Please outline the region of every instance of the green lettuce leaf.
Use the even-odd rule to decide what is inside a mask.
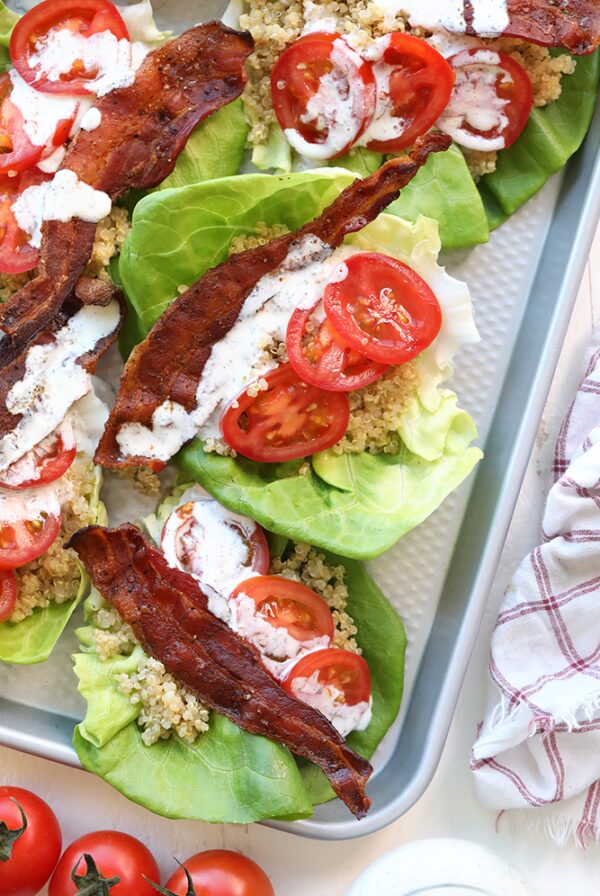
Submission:
[[[543,186],[551,175],[560,170],[579,148],[587,132],[594,112],[600,74],[600,54],[597,50],[592,56],[578,58],[574,74],[562,78],[562,94],[558,100],[545,107],[533,110],[525,130],[513,146],[499,153],[496,171],[482,178],[481,187],[494,198],[507,217],[515,212]],[[495,226],[499,219],[492,214],[491,225]]]
[[[10,38],[14,27],[20,16],[9,8],[2,2],[0,2],[0,70],[4,70],[9,66],[11,62],[9,50]]]
[[[79,679],[79,689],[87,702],[86,718],[75,728],[74,745],[84,767],[101,776],[127,797],[164,816],[227,823],[246,823],[266,818],[300,818],[312,814],[312,804],[330,800],[334,795],[323,773],[306,761],[296,763],[287,749],[264,738],[249,735],[224,718],[212,712],[209,731],[201,735],[192,747],[176,736],[146,747],[136,720],[140,710],[117,690],[115,675],[134,672],[143,653],[139,647],[130,655],[101,660],[94,651],[91,625],[77,631],[84,652],[74,656],[75,671]],[[366,757],[370,757],[398,714],[403,688],[406,637],[403,622],[359,563],[326,553],[325,563],[346,566],[349,593],[348,608],[358,627],[357,639],[372,673],[373,718],[367,730],[350,735],[349,744]],[[177,506],[189,485],[181,485],[161,506],[156,514],[145,521],[150,535],[158,535],[168,514]],[[97,593],[87,601],[86,616],[99,606]],[[281,553],[289,546],[287,540],[278,540]]]
[[[53,601],[45,608],[36,608],[30,616],[17,623],[7,622],[0,624],[0,662],[22,665],[28,665],[43,662],[48,658],[74,612],[90,591],[90,580],[81,565],[81,580],[77,596],[74,600],[59,604]],[[95,522],[103,525],[107,523],[106,510],[99,497],[102,480],[101,469],[96,467],[95,489],[90,501],[91,506],[96,509]]]

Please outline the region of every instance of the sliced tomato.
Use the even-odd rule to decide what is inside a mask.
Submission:
[[[74,434],[71,424],[65,421],[60,428],[48,436],[36,446],[23,458],[7,469],[0,480],[0,487],[10,489],[22,490],[35,486],[45,485],[58,479],[69,469],[73,462],[76,454],[76,446]]]
[[[449,103],[455,78],[455,71],[439,52],[424,40],[408,34],[395,33],[390,35],[380,58],[375,61],[374,70],[377,82],[377,104],[374,117],[364,138],[368,149],[382,153],[398,152],[412,145],[419,136],[427,132],[435,123]]]
[[[376,83],[371,64],[363,59],[336,33],[317,32],[301,37],[285,50],[272,70],[271,83],[273,106],[279,122],[292,146],[301,154],[317,159],[334,159],[345,153],[361,135],[371,119],[375,109]]]
[[[0,174],[14,174],[31,168],[49,156],[69,138],[77,113],[77,103],[69,104],[69,114],[64,118],[57,120],[52,138],[43,146],[34,145],[26,133],[23,116],[20,109],[11,100],[13,85],[9,73],[0,76]]]
[[[305,382],[328,391],[337,391],[348,392],[363,388],[379,379],[388,368],[367,358],[345,344],[328,319],[326,318],[320,322],[314,320],[315,311],[321,306],[321,301],[310,310],[296,309],[291,316],[286,333],[286,345],[289,361],[298,376]]]
[[[25,272],[36,267],[39,259],[39,250],[31,245],[29,235],[20,228],[13,212],[12,206],[19,196],[29,187],[39,185],[51,179],[51,175],[46,174],[34,168],[23,172],[18,176],[10,177],[6,175],[0,176],[0,272],[12,274]]]
[[[232,599],[242,593],[254,601],[257,614],[261,616],[275,628],[285,627],[290,635],[298,641],[306,641],[325,636],[332,640],[334,631],[332,614],[324,599],[302,583],[276,575],[253,577],[239,584],[231,595]]]
[[[42,555],[54,542],[60,533],[60,517],[51,513],[42,512],[34,519],[9,521],[0,521],[0,569],[14,569],[21,566]]]
[[[469,149],[483,151],[497,151],[511,146],[524,130],[533,106],[533,94],[531,81],[522,66],[508,54],[482,47],[462,51],[448,60],[456,72],[456,80],[449,105],[437,124],[439,128],[450,135],[457,143]]]
[[[226,443],[244,457],[261,462],[281,462],[313,455],[335,445],[345,434],[349,419],[349,401],[345,394],[325,391],[300,381],[290,364],[284,364],[265,376],[268,388],[250,396],[246,390],[226,408],[221,421],[221,432]]]
[[[401,364],[415,357],[433,341],[439,332],[442,321],[441,309],[436,297],[426,282],[411,268],[394,258],[376,253],[359,253],[346,260],[347,274],[344,279],[337,279],[327,284],[324,296],[324,305],[327,316],[343,340],[357,351],[382,364]]]
[[[56,80],[52,80],[41,66],[32,64],[32,57],[43,48],[52,34],[61,30],[68,30],[87,39],[97,33],[109,31],[118,39],[129,39],[127,28],[115,5],[107,0],[44,0],[26,13],[17,23],[13,30],[10,43],[10,54],[15,67],[23,79],[33,87],[42,92],[81,95],[91,93],[90,84],[99,74],[96,68],[87,69],[84,59],[75,60],[71,69]]]
[[[347,705],[352,706],[369,700],[371,693],[370,673],[367,663],[360,655],[338,648],[328,648],[306,655],[293,666],[288,676],[283,682],[284,689],[294,697],[293,681],[302,678],[309,678],[316,673],[319,683],[324,688],[329,687],[334,688],[342,694]]]
[[[4,622],[11,617],[18,597],[18,586],[16,576],[12,569],[0,569],[0,623]]]

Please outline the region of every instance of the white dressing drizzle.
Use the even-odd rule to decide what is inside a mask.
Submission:
[[[30,521],[39,520],[49,515],[60,516],[61,506],[61,494],[56,482],[44,486],[18,491],[11,491],[0,488],[0,524],[4,525],[21,521]]]
[[[403,11],[408,15],[411,26],[425,28],[432,31],[445,30],[456,33],[465,33],[467,25],[464,0],[380,0],[381,9],[391,18]],[[476,33],[482,37],[497,37],[505,31],[509,24],[507,0],[472,0],[473,16],[473,27]]]
[[[346,245],[334,251],[314,235],[307,235],[299,242],[291,246],[286,259],[278,269],[262,278],[247,297],[234,326],[213,348],[198,384],[195,409],[188,413],[182,406],[170,401],[164,402],[154,413],[150,429],[138,423],[125,423],[117,434],[117,443],[124,456],[142,456],[154,460],[166,461],[190,439],[199,433],[204,437],[219,435],[219,422],[224,409],[244,388],[275,368],[278,362],[260,351],[274,341],[284,341],[289,320],[295,308],[308,309],[317,304],[338,263],[356,253],[356,249]]]
[[[505,148],[506,142],[502,132],[508,124],[508,119],[505,109],[509,101],[498,96],[497,91],[497,78],[509,78],[508,74],[500,65],[500,57],[496,51],[479,49],[475,52],[464,51],[456,57],[456,79],[449,104],[438,123],[439,128],[450,135],[459,144],[473,150],[490,151],[497,151]],[[498,131],[498,137],[485,137],[486,133],[494,130]]]
[[[348,705],[345,701],[343,693],[333,686],[328,684],[324,685],[320,682],[318,672],[314,672],[310,677],[298,677],[292,681],[291,690],[297,699],[313,707],[327,717],[344,739],[351,731],[357,730],[361,731],[366,729],[371,721],[372,713],[372,700],[364,701],[354,705]]]
[[[113,333],[121,319],[118,302],[114,301],[104,307],[88,305],[79,310],[55,335],[51,343],[35,345],[28,350],[23,378],[14,384],[7,396],[6,407],[11,414],[22,416],[13,430],[0,438],[0,470],[4,470],[18,460],[57,428],[72,405],[90,390],[91,376],[77,363],[78,359],[95,347],[98,342]]]
[[[43,93],[32,88],[18,73],[15,68],[8,73],[12,84],[10,100],[19,110],[23,118],[23,130],[33,145],[38,146],[45,146],[53,139],[59,122],[71,119],[77,111],[82,100],[87,108],[92,103],[84,97]]]
[[[52,220],[67,222],[76,217],[91,223],[97,223],[110,213],[112,205],[109,195],[97,190],[80,180],[76,174],[68,169],[60,169],[51,181],[27,188],[12,205],[12,209],[20,228],[30,236],[30,244],[37,248],[41,246],[43,222]]]

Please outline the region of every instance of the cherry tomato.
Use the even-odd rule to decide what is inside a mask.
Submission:
[[[58,820],[49,805],[40,798],[27,790],[10,786],[2,786],[0,790],[0,819],[9,829],[0,829],[0,857],[8,856],[7,860],[0,860],[0,893],[4,896],[36,896],[44,886],[59,860],[62,844],[62,837]],[[23,821],[20,808],[26,818],[26,828],[19,834]]]
[[[312,319],[315,311],[321,304],[320,302],[309,310],[296,309],[291,316],[286,333],[286,345],[289,362],[299,377],[305,382],[328,391],[337,391],[348,392],[362,388],[374,382],[382,376],[387,367],[372,361],[345,344],[328,319],[324,319],[320,324]]]
[[[514,143],[526,126],[533,104],[532,84],[527,74],[520,64],[507,54],[486,48],[474,48],[455,55],[449,61],[456,71],[456,80],[449,105],[437,124],[439,128],[450,135],[459,144],[470,149],[484,151],[497,151],[508,147]]]
[[[206,568],[211,569],[215,565],[210,563],[211,540],[205,537],[208,526],[212,529],[214,538],[218,533],[215,527],[222,524],[235,532],[244,546],[246,555],[242,564],[242,570],[252,570],[262,575],[267,574],[270,563],[270,554],[267,540],[263,529],[251,519],[240,516],[223,508],[210,498],[187,502],[173,511],[167,519],[162,531],[161,544],[169,563],[191,574],[227,597],[240,576],[240,562],[237,556],[227,556],[219,566],[218,581],[209,580],[205,573]],[[217,506],[219,511],[217,517],[211,511]]]
[[[268,389],[251,396],[246,389],[226,408],[221,421],[221,432],[226,443],[244,457],[261,462],[280,462],[309,456],[333,446],[342,438],[346,431],[349,419],[349,401],[345,394],[324,391],[300,381],[289,364],[284,364],[265,376]]]
[[[31,245],[30,236],[19,227],[12,209],[13,204],[22,193],[30,187],[39,185],[51,179],[52,177],[34,168],[13,177],[5,175],[0,176],[0,272],[12,274],[31,270],[37,266],[39,259],[39,250]]]
[[[15,490],[21,490],[50,483],[61,477],[71,466],[76,454],[76,447],[74,435],[71,424],[65,421],[59,429],[49,435],[36,446],[23,458],[15,463],[3,474],[5,478],[0,478],[0,487]]]
[[[90,84],[98,75],[97,69],[87,69],[83,60],[76,60],[69,71],[56,80],[51,80],[40,66],[30,66],[31,59],[47,42],[54,32],[67,30],[87,38],[100,32],[109,31],[119,40],[129,38],[126,26],[116,7],[107,0],[44,0],[26,13],[17,23],[13,30],[10,43],[10,54],[15,67],[23,79],[36,89],[43,92],[79,95],[91,93]]]
[[[0,569],[12,569],[20,567],[45,553],[59,535],[61,524],[60,517],[51,513],[41,512],[36,519],[18,520],[8,522],[0,521]]]
[[[15,573],[10,569],[0,569],[0,624],[11,618],[18,596],[18,585]]]
[[[197,896],[275,896],[275,892],[266,874],[255,862],[236,852],[225,850],[211,850],[194,855],[183,864],[191,878]],[[175,896],[188,896],[188,883],[183,868],[179,868],[169,879],[166,886]]]
[[[53,875],[49,887],[49,896],[76,896],[78,889],[71,877],[74,868],[76,875],[84,875],[86,871],[86,862],[82,857],[86,854],[92,857],[100,875],[107,879],[119,878],[119,882],[110,888],[110,896],[155,896],[156,890],[144,878],[158,883],[160,879],[159,869],[153,856],[144,844],[130,835],[116,831],[107,830],[88,833],[78,838],[65,850]],[[104,892],[99,884],[97,893]]]
[[[377,82],[377,106],[373,120],[365,137],[367,148],[380,153],[398,152],[412,145],[417,137],[425,133],[432,127],[448,105],[455,78],[454,70],[441,54],[425,41],[409,34],[393,33],[381,56],[373,66]],[[389,137],[391,125],[395,136]]]
[[[288,676],[282,683],[285,690],[293,696],[296,696],[292,685],[295,680],[301,678],[309,678],[317,672],[318,681],[324,688],[328,686],[334,688],[343,694],[345,703],[350,706],[369,701],[371,692],[370,675],[368,665],[362,656],[340,648],[328,648],[308,654],[297,662],[292,668]]]
[[[376,87],[372,66],[349,47],[339,34],[318,32],[301,37],[285,50],[272,70],[271,85],[274,110],[289,142],[300,153],[315,159],[333,159],[345,153],[361,135],[371,119],[375,109]]]
[[[347,277],[328,283],[325,290],[324,303],[326,314],[343,340],[357,351],[382,364],[401,364],[418,355],[435,339],[441,327],[442,317],[439,303],[427,283],[412,269],[396,259],[375,253],[359,253],[346,260]]]
[[[242,593],[254,601],[257,614],[261,616],[275,628],[285,627],[290,635],[298,641],[306,641],[325,636],[332,640],[334,632],[332,614],[324,599],[302,583],[276,575],[267,575],[250,578],[236,587],[232,595],[232,599]]]

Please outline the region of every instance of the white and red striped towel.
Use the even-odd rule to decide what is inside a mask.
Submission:
[[[490,661],[491,688],[490,709],[479,730],[472,761],[478,795],[487,808],[500,809],[536,809],[521,816],[531,826],[543,826],[556,842],[564,842],[574,836],[579,844],[600,840],[600,349],[593,354],[583,382],[565,418],[556,447],[554,466],[555,482],[550,490],[543,520],[543,544],[530,553],[521,564],[508,587],[493,634]]]

